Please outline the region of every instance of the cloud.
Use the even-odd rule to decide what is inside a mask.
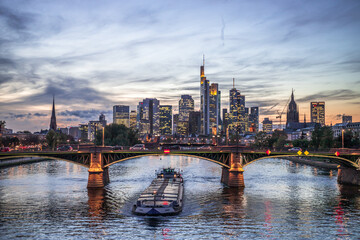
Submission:
[[[29,25],[31,25],[34,20],[34,14],[27,13],[23,12],[21,12],[7,8],[3,6],[0,6],[0,16],[5,22],[10,29],[13,29],[17,31],[27,29]]]
[[[340,89],[338,90],[332,90],[320,92],[313,94],[297,99],[298,102],[321,101],[326,100],[334,100],[338,101],[343,100],[353,100],[359,98],[360,98],[360,93],[347,89]]]
[[[112,114],[112,111],[103,111],[92,109],[90,110],[76,110],[68,111],[70,110],[63,111],[58,113],[58,116],[73,116],[84,119],[97,119],[101,113],[106,114]]]
[[[5,114],[4,118],[7,119],[33,119],[35,118],[47,116],[47,114],[39,113],[24,113],[22,114],[8,113],[6,114]]]

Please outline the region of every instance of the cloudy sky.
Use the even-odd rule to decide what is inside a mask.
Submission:
[[[103,1],[64,0],[60,1],[2,0],[0,4],[0,120],[6,120],[8,129],[37,131],[49,127],[51,113],[52,95],[55,93],[58,127],[72,126],[97,119],[100,112],[105,113],[108,121],[112,123],[112,105],[117,104],[130,105],[132,110],[143,98],[158,98],[161,104],[172,104],[176,112],[180,94],[191,94],[199,108],[199,68],[205,53],[205,73],[210,82],[218,83],[222,92],[222,107],[228,107],[229,91],[232,86],[232,78],[236,78],[236,86],[246,97],[246,106],[260,106],[260,120],[267,116],[274,120],[278,111],[282,112],[291,94],[291,88],[295,89],[295,99],[299,105],[301,120],[305,113],[309,119],[310,101],[326,101],[326,120],[327,124],[339,122],[339,114],[353,115],[353,121],[360,121],[360,0],[324,0],[310,1],[266,0],[218,1],[214,0],[182,1]]]

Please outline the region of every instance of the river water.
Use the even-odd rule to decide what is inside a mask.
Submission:
[[[104,190],[90,191],[86,189],[88,173],[86,168],[67,162],[53,160],[8,168],[0,170],[0,239],[26,239],[321,239],[360,239],[360,193],[359,188],[339,186],[336,181],[336,171],[322,170],[307,166],[292,163],[286,160],[272,159],[258,161],[246,167],[244,174],[246,188],[242,190],[229,189],[220,183],[221,167],[214,163],[194,158],[179,156],[167,156],[163,157],[143,157],[112,165],[109,169],[111,182]],[[140,194],[151,182],[155,175],[155,169],[171,166],[182,169],[185,182],[185,195],[183,212],[176,216],[164,217],[148,217],[136,216],[131,213],[131,208]]]

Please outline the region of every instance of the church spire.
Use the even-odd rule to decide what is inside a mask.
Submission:
[[[55,131],[56,131],[57,127],[56,121],[55,108],[55,98],[53,94],[53,101],[52,112],[50,124],[50,131],[51,129]]]

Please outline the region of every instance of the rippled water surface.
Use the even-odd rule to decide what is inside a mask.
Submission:
[[[0,239],[22,238],[27,239],[256,239],[357,239],[360,235],[360,188],[343,187],[337,186],[335,170],[331,172],[289,162],[285,160],[274,159],[259,161],[246,167],[244,175],[246,187],[243,191],[230,189],[220,184],[221,167],[214,163],[189,157],[167,156],[160,159],[156,157],[144,157],[112,165],[109,170],[111,183],[103,190],[87,190],[88,169],[71,163],[59,161],[50,161],[3,169],[0,169]],[[176,216],[166,217],[146,217],[136,216],[131,213],[131,208],[140,194],[152,181],[156,169],[170,166],[184,170],[185,188],[185,200],[183,212]]]

